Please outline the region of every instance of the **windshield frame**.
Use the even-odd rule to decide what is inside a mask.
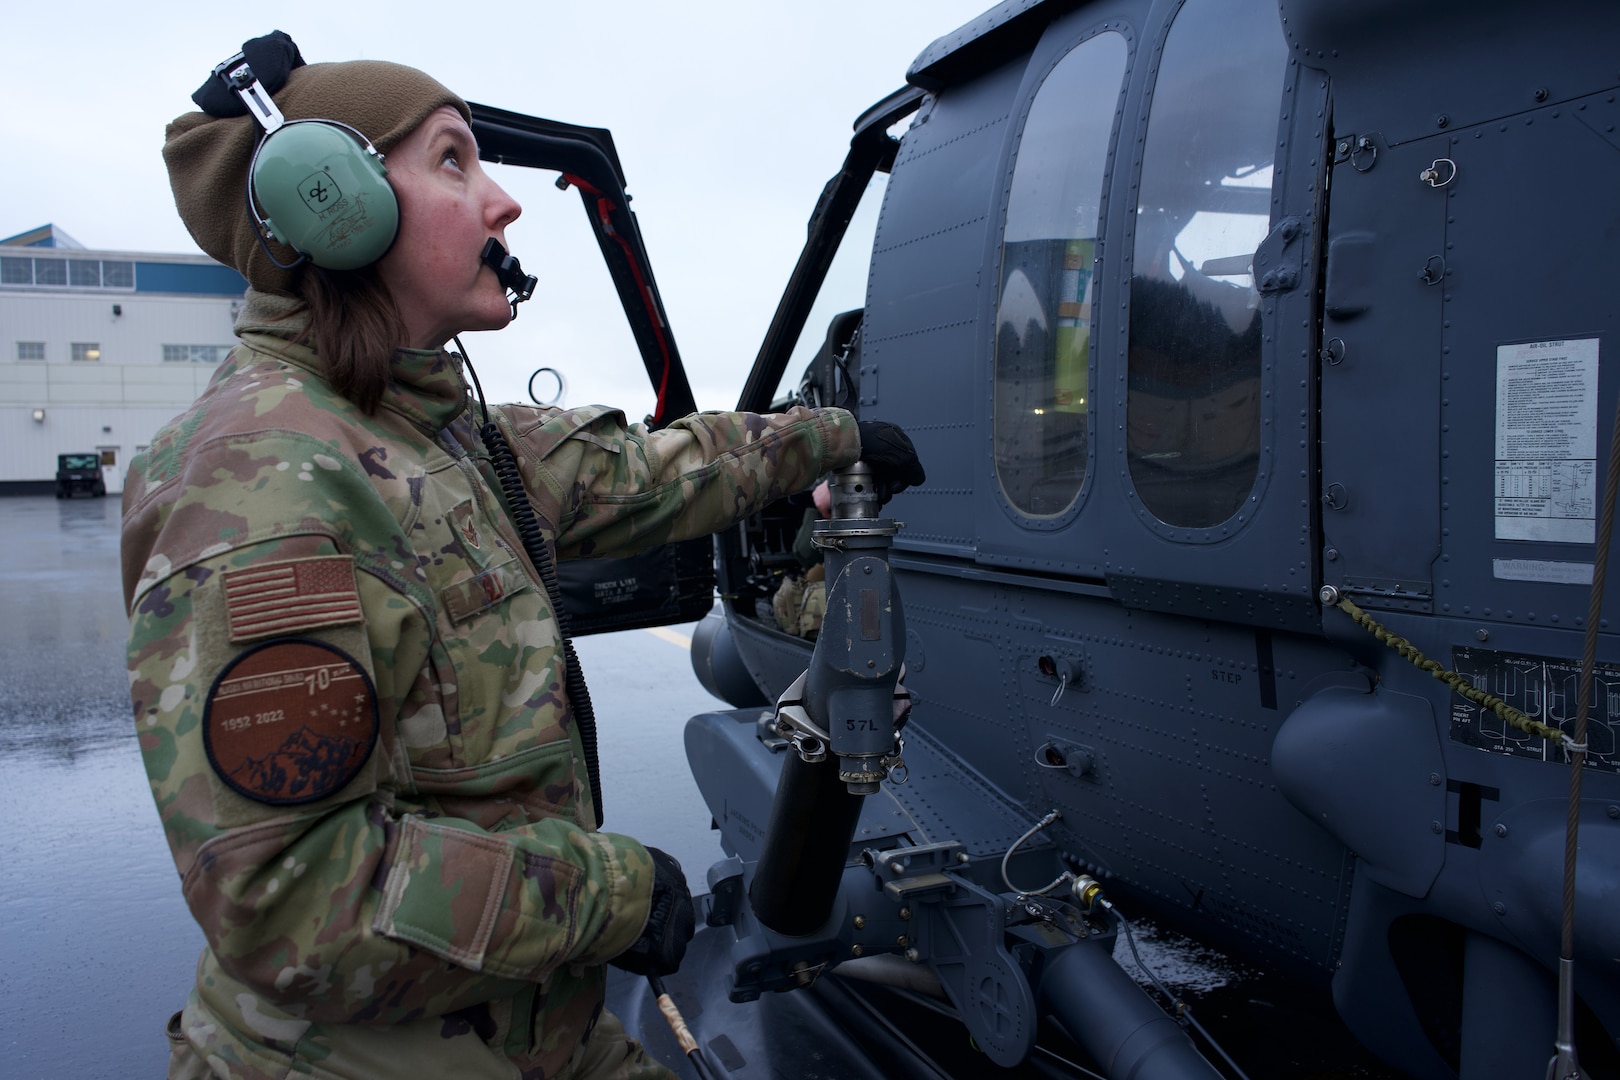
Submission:
[[[698,410],[655,279],[636,216],[630,209],[625,177],[610,130],[569,124],[468,102],[481,160],[560,173],[558,185],[577,189],[655,393],[656,407],[646,426],[655,429]]]
[[[827,182],[809,221],[807,237],[738,400],[739,411],[768,410],[829,270],[870,181],[875,172],[890,172],[901,142],[888,129],[920,109],[928,93],[919,87],[905,86],[873,105],[856,122],[849,150],[838,173]]]

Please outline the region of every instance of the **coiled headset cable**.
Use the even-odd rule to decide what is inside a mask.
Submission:
[[[511,516],[525,550],[545,589],[559,630],[566,669],[565,685],[585,756],[597,828],[603,825],[602,792],[599,771],[597,731],[592,702],[571,638],[570,622],[563,600],[554,562],[542,535],[538,520],[522,484],[520,468],[511,447],[498,427],[491,419],[479,380],[458,337],[452,337],[476,391],[483,421],[477,431],[489,455]]]

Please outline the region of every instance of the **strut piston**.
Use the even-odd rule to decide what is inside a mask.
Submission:
[[[899,523],[879,516],[881,498],[867,465],[858,463],[835,474],[830,490],[832,518],[815,524],[813,541],[823,552],[826,571],[826,614],[808,669],[778,700],[774,729],[793,745],[784,762],[761,855],[749,893],[755,916],[768,928],[782,934],[803,936],[820,928],[829,917],[850,850],[865,795],[875,793],[889,771],[903,768],[899,732],[909,698],[901,683],[905,641],[903,613],[887,557]]]

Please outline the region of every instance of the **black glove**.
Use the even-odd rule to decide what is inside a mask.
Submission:
[[[681,866],[674,857],[656,848],[647,847],[654,866],[654,880],[648,920],[640,936],[627,950],[610,960],[613,965],[637,975],[655,973],[661,976],[674,974],[679,967],[695,929],[695,917],[693,903]]]
[[[859,420],[857,425],[861,446],[860,460],[871,467],[875,480],[884,487],[884,499],[915,485],[926,482],[926,475],[911,441],[899,426],[885,421]]]

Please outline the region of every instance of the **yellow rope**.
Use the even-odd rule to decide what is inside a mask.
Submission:
[[[1444,669],[1440,663],[1427,657],[1406,639],[1394,634],[1348,599],[1341,597],[1336,606],[1360,626],[1418,668],[1427,672],[1466,699],[1490,711],[1507,723],[1523,731],[1557,743],[1564,743],[1564,733],[1558,729],[1537,721],[1497,697],[1476,688],[1463,675]]]

